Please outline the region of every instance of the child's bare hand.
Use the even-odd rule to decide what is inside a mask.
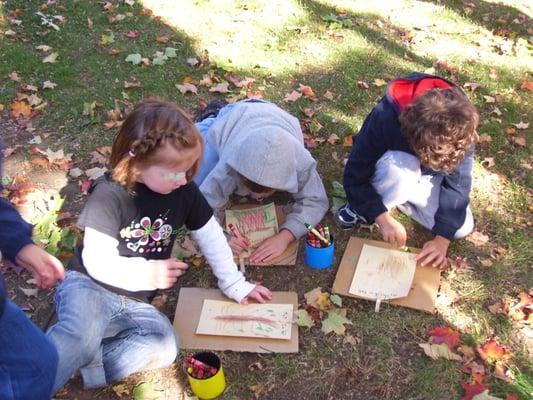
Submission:
[[[435,238],[425,243],[421,252],[416,256],[417,264],[423,266],[430,266],[441,269],[445,269],[449,265],[446,255],[450,242],[449,240],[441,236],[436,236]]]
[[[243,251],[249,250],[248,249],[250,245],[249,241],[244,238],[239,238],[235,236],[231,236],[229,237],[228,238],[228,243],[230,247],[232,250],[233,254],[238,255]]]
[[[403,225],[395,219],[387,212],[386,212],[379,215],[376,219],[376,221],[382,232],[383,240],[389,243],[395,247],[404,247],[406,243],[407,238],[407,234],[405,229]]]
[[[260,303],[265,303],[265,301],[268,301],[272,299],[272,294],[270,290],[265,287],[258,285],[248,294],[248,295],[241,300],[241,304],[248,304],[249,299],[253,299]]]
[[[152,265],[152,273],[150,283],[158,289],[166,289],[172,287],[179,277],[184,274],[189,266],[185,263],[174,259],[167,259],[163,260],[155,260],[151,261]]]
[[[41,248],[34,244],[28,244],[21,249],[17,255],[16,258],[17,263],[29,270],[37,281],[37,285],[41,288],[48,288],[54,285],[59,280],[64,279],[64,268],[62,263],[55,257],[51,255]]]
[[[279,233],[263,241],[250,256],[249,260],[254,263],[261,262],[266,262],[282,254],[291,242],[295,240],[295,239],[291,232],[283,228]]]

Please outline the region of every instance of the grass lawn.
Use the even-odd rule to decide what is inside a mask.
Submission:
[[[506,360],[485,366],[484,384],[500,399],[512,393],[524,400],[533,393],[533,328],[525,319],[531,310],[522,310],[525,316],[495,309],[497,303],[517,304],[519,293],[533,290],[532,187],[533,46],[533,5],[527,0],[358,1],[278,0],[122,0],[107,1],[69,0],[0,0],[0,129],[6,150],[4,183],[11,184],[5,194],[16,200],[39,223],[50,204],[38,208],[30,201],[40,194],[60,193],[64,198],[61,227],[72,227],[85,197],[80,187],[88,180],[87,173],[75,178],[68,170],[101,167],[93,158],[96,148],[104,154],[117,131],[117,125],[135,102],[152,95],[176,102],[192,114],[213,97],[231,101],[256,96],[278,104],[299,118],[315,156],[328,193],[335,181],[342,181],[343,162],[350,149],[343,141],[357,132],[369,111],[383,94],[386,80],[414,71],[426,71],[458,82],[480,111],[479,143],[474,168],[474,184],[471,197],[477,232],[470,240],[454,241],[449,252],[456,265],[444,273],[435,316],[385,304],[377,315],[371,302],[343,298],[349,320],[345,335],[323,334],[318,326],[300,329],[300,351],[289,355],[220,352],[229,385],[223,399],[459,399],[465,392],[460,383],[472,379],[463,369],[467,356],[461,362],[428,358],[417,344],[428,342],[427,332],[437,326],[448,326],[461,333],[461,344],[474,348],[493,338],[507,350]],[[185,350],[172,368],[137,375],[98,391],[82,391],[79,377],[73,379],[57,397],[67,399],[186,398],[187,382],[181,367]],[[249,277],[275,290],[296,290],[303,306],[305,293],[320,285],[328,293],[350,234],[380,240],[379,231],[340,232],[333,229],[337,242],[335,266],[327,271],[313,271],[304,265],[301,250],[296,268],[248,268]],[[44,326],[53,304],[51,294],[42,291],[34,298],[17,289],[28,286],[29,275],[16,273],[3,267],[12,299],[24,308],[37,324]],[[183,278],[183,286],[216,287],[210,270],[200,265]],[[408,229],[408,244],[419,248],[431,235],[421,227],[400,216]],[[179,289],[167,290],[161,310],[172,318]],[[71,234],[54,241],[47,236],[48,246],[57,245],[60,256],[67,257]],[[496,377],[499,366],[509,373],[506,379]],[[140,394],[142,388],[153,388],[153,396]],[[293,101],[287,96],[295,91],[304,95]],[[302,85],[312,88],[314,97]],[[332,225],[330,212],[325,221]]]

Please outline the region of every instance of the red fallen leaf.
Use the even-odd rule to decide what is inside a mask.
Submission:
[[[507,357],[506,349],[502,346],[498,344],[495,340],[490,339],[481,347],[476,345],[476,349],[481,357],[484,361],[491,363],[501,360]]]
[[[428,332],[431,341],[436,344],[446,343],[451,350],[455,349],[459,345],[460,341],[460,336],[458,332],[448,327],[437,327],[432,330]]]
[[[162,44],[166,44],[169,40],[170,39],[166,36],[159,36],[159,34],[156,38],[156,42]]]
[[[312,101],[317,101],[317,97],[313,90],[310,86],[299,84],[300,90],[303,96],[304,96],[308,98]]]
[[[134,39],[135,38],[139,37],[141,33],[137,30],[129,30],[125,35],[126,37]]]
[[[306,310],[310,316],[313,321],[318,322],[322,320],[322,312],[317,308],[311,305],[307,305],[306,308]]]
[[[488,387],[483,384],[482,381],[484,376],[481,374],[475,373],[471,375],[470,382],[461,382],[461,385],[465,391],[465,393],[461,400],[472,400],[474,396],[488,390]]]
[[[461,382],[461,385],[465,391],[465,393],[461,400],[471,400],[477,395],[487,390],[486,386],[480,383],[468,384]]]
[[[519,398],[517,394],[513,393],[512,394],[508,394],[505,399],[506,400],[519,400]]]
[[[533,91],[533,81],[523,81],[520,87],[523,89],[527,89],[528,90]]]

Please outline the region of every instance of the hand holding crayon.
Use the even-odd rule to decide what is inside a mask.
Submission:
[[[229,244],[235,254],[238,254],[243,251],[247,251],[249,249],[250,243],[238,230],[235,225],[230,223],[228,226],[233,236],[229,240]]]

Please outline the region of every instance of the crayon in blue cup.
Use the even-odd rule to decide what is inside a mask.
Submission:
[[[305,245],[305,263],[312,268],[319,269],[324,269],[328,268],[333,264],[334,256],[334,241],[332,235],[330,235],[329,228],[320,224],[315,227],[307,223],[304,223],[308,232],[307,233]]]

